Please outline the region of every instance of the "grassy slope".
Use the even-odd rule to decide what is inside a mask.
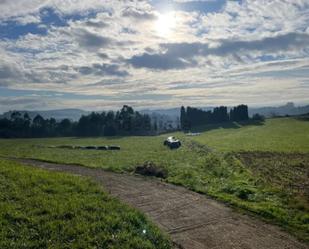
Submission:
[[[171,151],[162,145],[163,140],[165,136],[149,137],[101,138],[88,138],[83,139],[67,138],[45,139],[11,140],[0,140],[0,155],[9,155],[19,157],[26,157],[68,163],[76,163],[93,167],[99,167],[116,171],[132,171],[138,165],[150,160],[167,169],[169,174],[167,181],[185,186],[190,189],[208,194],[219,199],[255,213],[278,223],[292,231],[301,238],[309,238],[309,225],[308,218],[309,206],[306,197],[294,195],[293,189],[290,191],[270,181],[265,181],[265,177],[246,165],[240,160],[226,151],[252,150],[269,151],[296,151],[309,152],[309,122],[286,118],[282,119],[267,120],[265,126],[245,126],[238,129],[222,129],[210,130],[197,137],[187,137],[178,133],[185,144],[178,150]],[[90,151],[38,147],[38,145],[109,145],[112,144],[121,145],[121,151]],[[216,148],[215,152],[207,152],[207,147]],[[267,169],[271,169],[273,161],[268,161]],[[309,167],[305,163],[303,167]],[[283,175],[280,170],[279,175]]]
[[[0,248],[36,248],[40,249],[45,248],[136,248],[142,249],[147,248],[171,248],[167,239],[160,234],[159,230],[149,223],[142,214],[128,207],[109,197],[90,181],[82,178],[65,174],[47,172],[42,170],[27,168],[12,162],[0,160]],[[145,228],[146,234],[142,233]]]
[[[221,151],[268,151],[291,152],[309,152],[309,121],[303,121],[292,118],[278,118],[276,119],[267,119],[264,125],[257,125],[239,126],[238,129],[236,124],[233,128],[222,129],[224,128],[213,129],[203,133],[201,136],[193,137],[195,141],[208,145],[209,147],[217,149]]]

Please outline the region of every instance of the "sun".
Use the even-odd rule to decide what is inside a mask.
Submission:
[[[172,36],[171,35],[176,25],[176,21],[175,14],[174,14],[171,12],[163,14],[161,14],[159,16],[157,22],[156,20],[155,28],[159,36],[166,37]]]

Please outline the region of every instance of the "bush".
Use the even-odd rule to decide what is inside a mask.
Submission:
[[[167,170],[163,169],[164,168],[159,167],[153,163],[151,162],[147,162],[140,166],[137,166],[135,170],[135,173],[147,176],[154,176],[160,178],[167,178]]]
[[[248,200],[250,196],[254,194],[254,193],[253,189],[247,188],[239,188],[236,193],[236,196],[243,200]]]

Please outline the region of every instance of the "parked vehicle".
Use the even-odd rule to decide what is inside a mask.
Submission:
[[[180,140],[179,140],[172,136],[168,137],[168,138],[164,140],[164,145],[169,147],[171,149],[178,149],[181,145],[181,144]]]

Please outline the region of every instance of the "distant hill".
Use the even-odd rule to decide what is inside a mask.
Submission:
[[[35,111],[29,111],[23,110],[19,111],[22,115],[27,112],[32,119],[38,114],[39,114],[45,119],[50,118],[54,118],[57,120],[61,120],[67,118],[73,121],[77,121],[82,115],[86,115],[90,113],[88,112],[83,110],[77,109],[58,109],[60,110],[55,110],[39,111],[41,110]],[[10,118],[11,115],[13,111],[9,111],[2,114],[0,117],[3,118],[3,117]]]
[[[303,106],[294,106],[296,105],[292,102],[290,102],[285,105],[276,107],[269,107],[253,108],[249,108],[249,115],[251,116],[256,113],[258,113],[267,117],[277,116],[292,115],[299,115],[309,113],[309,105]]]
[[[249,106],[249,115],[251,116],[256,113],[262,114],[267,117],[277,116],[292,115],[299,115],[309,113],[309,105],[303,106],[295,106],[295,103],[290,102],[285,105],[274,107],[261,107],[257,108]],[[18,111],[24,114],[26,111],[32,119],[39,113],[44,119],[53,117],[57,120],[61,120],[67,118],[73,121],[77,121],[82,115],[86,115],[90,113],[89,111],[85,111],[80,109],[57,109],[59,110],[35,111],[28,111],[24,110]],[[154,120],[160,121],[164,124],[168,125],[170,124],[174,127],[176,127],[179,121],[180,111],[180,106],[179,108],[159,109],[150,110],[148,109],[140,110],[141,113],[150,115],[153,121]],[[13,110],[0,115],[0,118],[6,117],[9,118]],[[205,111],[213,109],[215,107],[197,107]],[[232,107],[228,107],[229,110]]]
[[[277,116],[292,115],[299,115],[309,113],[309,105],[303,106],[295,106],[295,104],[291,102],[290,102],[286,104],[286,105],[274,107],[268,106],[270,107],[250,107],[249,105],[249,116],[253,116],[251,115],[258,113],[267,117]],[[171,119],[175,119],[179,118],[180,114],[180,107],[178,108],[165,109],[147,110],[142,110],[141,112],[149,115],[154,114],[168,116],[170,120]],[[215,107],[196,107],[205,111],[207,111],[211,110]],[[228,107],[229,111],[231,107]]]

